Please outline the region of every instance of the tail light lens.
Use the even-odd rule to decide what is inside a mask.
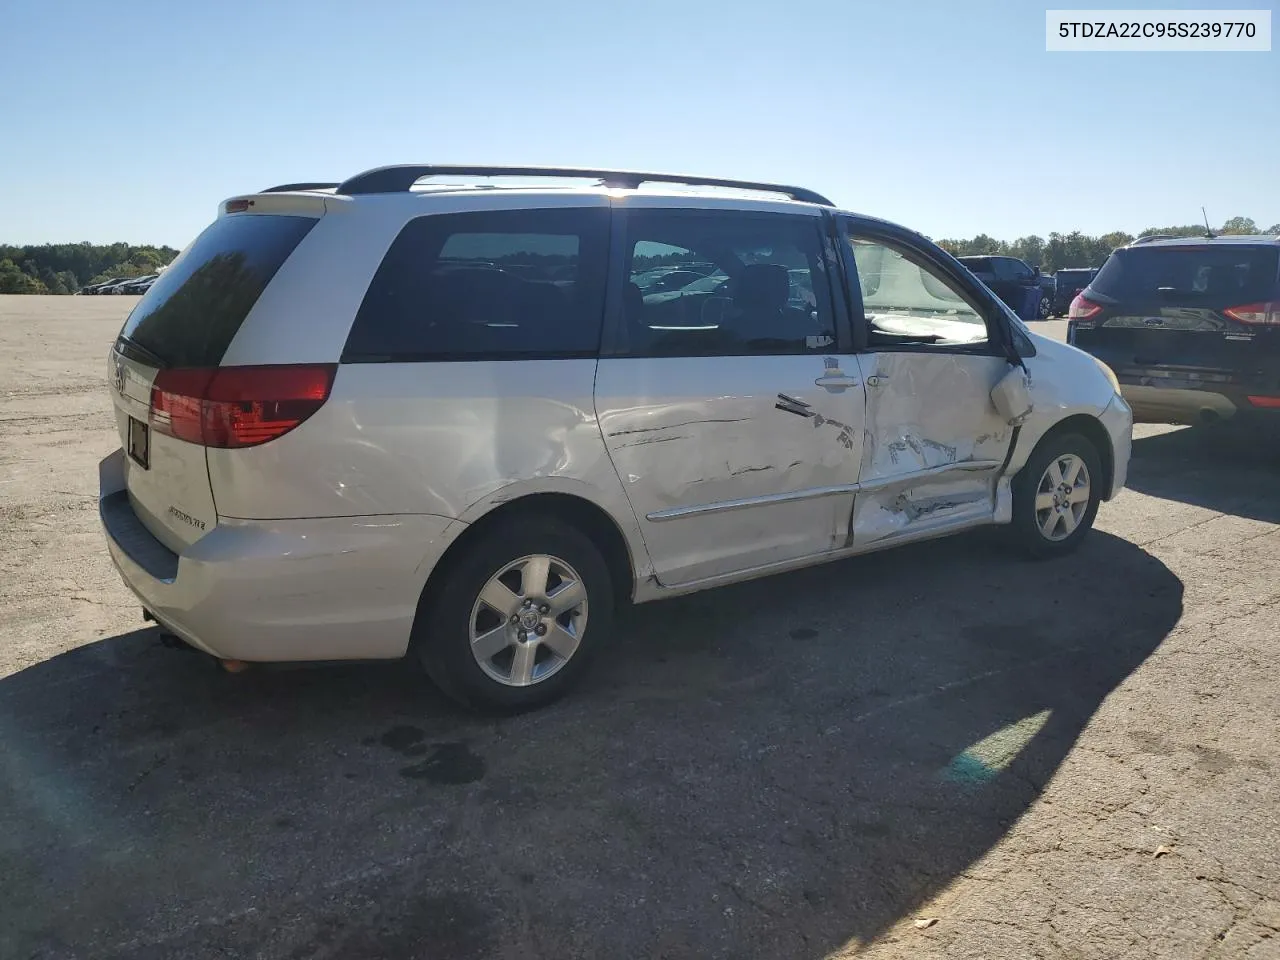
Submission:
[[[1268,396],[1256,396],[1250,395],[1247,400],[1255,407],[1270,409],[1280,409],[1280,397]]]
[[[336,372],[336,364],[318,365],[275,365],[163,370],[156,375],[151,392],[151,427],[158,433],[211,447],[232,448],[255,446],[284,435],[315,413],[328,399]]]
[[[1223,310],[1224,314],[1230,318],[1239,322],[1249,324],[1280,324],[1280,300],[1273,300],[1228,308]]]
[[[1084,297],[1083,292],[1075,296],[1070,305],[1068,315],[1068,320],[1089,320],[1102,311],[1101,305],[1093,302]]]

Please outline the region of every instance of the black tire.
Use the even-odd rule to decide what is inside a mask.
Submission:
[[[1033,559],[1046,559],[1063,556],[1078,548],[1092,528],[1101,499],[1104,480],[1099,453],[1092,442],[1080,434],[1064,432],[1049,435],[1042,439],[1023,468],[1015,477],[1012,484],[1013,510],[1011,533],[1018,546]],[[1089,498],[1074,530],[1060,539],[1050,539],[1043,531],[1037,515],[1036,500],[1042,481],[1052,462],[1070,456],[1078,457],[1083,462],[1089,478]]]
[[[1049,319],[1052,315],[1052,301],[1047,297],[1042,297],[1038,307],[1038,318],[1042,320]]]
[[[430,677],[447,696],[470,708],[499,713],[515,713],[547,705],[562,696],[583,677],[596,650],[606,641],[613,624],[615,591],[608,566],[598,548],[580,531],[558,519],[531,517],[514,518],[491,528],[452,559],[439,580],[429,585],[416,619],[411,647]],[[522,558],[538,554],[553,556],[572,566],[586,590],[587,625],[573,654],[550,676],[526,686],[510,686],[488,675],[472,654],[470,632],[472,614],[482,589],[503,567]]]

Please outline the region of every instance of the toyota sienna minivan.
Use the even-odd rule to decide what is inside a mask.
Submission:
[[[694,177],[576,169],[392,166],[333,183],[291,184],[233,198],[137,303],[110,353],[108,371],[121,448],[100,463],[102,521],[112,559],[149,618],[190,645],[229,662],[417,657],[444,691],[472,706],[513,711],[549,702],[579,679],[593,655],[607,654],[611,620],[626,606],[993,524],[1004,524],[1029,555],[1054,558],[1080,545],[1099,507],[1125,484],[1133,418],[1108,367],[1072,347],[1033,334],[959,262],[914,231],[838,209],[810,189]],[[683,270],[691,282],[640,283]]]

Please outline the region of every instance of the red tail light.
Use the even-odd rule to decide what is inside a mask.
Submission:
[[[1247,398],[1254,407],[1273,409],[1280,409],[1280,397],[1266,396],[1251,396]]]
[[[1280,324],[1280,300],[1273,300],[1228,308],[1221,311],[1227,316],[1239,322],[1249,324]]]
[[[1070,305],[1068,315],[1068,320],[1086,320],[1092,318],[1102,310],[1102,306],[1087,299],[1080,293],[1075,296]]]
[[[315,413],[327,401],[336,371],[336,364],[222,367],[213,369],[175,369],[159,371],[152,385],[150,422],[154,431],[189,442],[222,448],[234,448],[258,445],[284,435]]]

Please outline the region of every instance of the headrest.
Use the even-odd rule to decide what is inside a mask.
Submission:
[[[736,305],[740,307],[756,307],[783,308],[788,301],[790,286],[787,267],[777,264],[750,264],[744,268],[735,281],[733,298]]]

